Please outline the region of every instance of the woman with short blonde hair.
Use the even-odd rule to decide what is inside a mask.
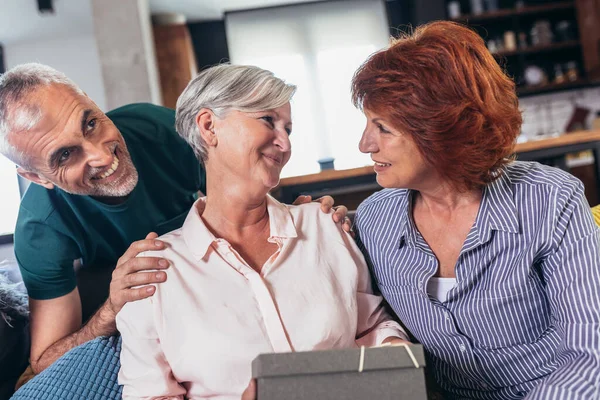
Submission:
[[[195,203],[182,227],[160,238],[168,247],[158,255],[170,261],[167,281],[157,286],[153,297],[125,305],[116,320],[123,339],[119,379],[125,399],[154,398],[239,399],[250,380],[251,362],[260,353],[300,351],[343,348],[402,341],[407,338],[399,325],[385,312],[381,297],[373,294],[368,268],[353,239],[339,228],[329,215],[320,211],[318,204],[286,207],[267,194],[278,183],[281,170],[291,156],[290,135],[292,131],[290,100],[296,88],[257,67],[222,65],[204,71],[190,83],[178,101],[176,124],[179,132],[195,150],[206,169],[208,195]]]

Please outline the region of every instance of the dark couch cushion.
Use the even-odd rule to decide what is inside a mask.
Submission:
[[[7,400],[13,393],[16,382],[28,365],[29,351],[29,326],[27,320],[21,319],[19,320],[13,319],[10,323],[0,315],[0,400]]]

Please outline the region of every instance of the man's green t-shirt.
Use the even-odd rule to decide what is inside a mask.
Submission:
[[[131,104],[106,113],[123,136],[139,176],[138,184],[123,204],[109,205],[100,202],[89,196],[73,195],[56,188],[50,191],[34,183],[30,186],[22,200],[14,236],[15,253],[29,296],[39,300],[56,298],[68,294],[76,287],[74,260],[81,260],[84,268],[112,267],[134,241],[144,239],[147,234],[153,231],[161,235],[180,227],[195,200],[197,191],[205,192],[205,173],[190,147],[175,132],[175,111],[150,104]]]

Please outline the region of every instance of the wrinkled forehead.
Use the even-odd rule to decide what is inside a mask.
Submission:
[[[30,131],[33,128],[38,124],[42,117],[42,109],[38,104],[25,102],[18,102],[20,103],[13,104],[7,107],[6,113],[7,117],[8,130],[16,134]]]
[[[49,130],[58,124],[60,118],[64,117],[63,112],[65,107],[73,104],[74,101],[81,104],[85,103],[87,98],[76,92],[68,86],[61,84],[43,85],[24,96],[14,105],[10,111],[10,118],[12,122],[12,131],[16,133],[30,131],[34,129],[44,131]],[[69,123],[70,121],[62,121],[63,124]],[[78,121],[72,121],[74,124]]]
[[[81,120],[85,110],[90,108],[85,100],[87,97],[79,94],[65,85],[50,85],[40,87],[23,96],[6,110],[9,131],[8,142],[13,146],[14,150],[22,154],[21,161],[28,163],[31,167],[38,166],[39,160],[46,158],[46,154],[50,149],[60,145],[64,142],[69,140],[70,135],[65,135],[65,132],[80,132]]]
[[[40,106],[34,102],[29,102],[25,99],[5,105],[3,112],[4,116],[2,130],[8,132],[6,139],[11,148],[11,154],[14,158],[13,161],[26,169],[33,170],[33,159],[38,158],[29,152],[27,143],[36,142],[35,138],[32,138],[32,132],[42,119],[42,111]]]

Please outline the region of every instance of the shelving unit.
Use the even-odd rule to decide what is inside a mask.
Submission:
[[[505,57],[538,53],[536,54],[542,53],[574,48],[580,47],[580,40],[570,40],[568,41],[554,43],[547,45],[530,46],[526,48],[509,51],[499,51],[492,54],[496,57]]]
[[[334,195],[337,203],[346,205],[349,210],[355,210],[361,202],[374,192],[381,189],[376,182],[376,175],[371,165],[347,170],[328,170],[315,174],[281,179],[279,186],[272,191],[273,195],[280,200],[289,204],[300,195],[310,195],[315,198],[325,195]],[[592,149],[600,161],[600,130],[592,130],[568,133],[557,137],[546,138],[515,144],[514,152],[518,160],[540,161],[564,158],[565,154],[578,151]],[[589,187],[600,186],[600,162],[596,162],[594,167],[597,174],[590,182]],[[596,191],[592,190],[587,200],[596,205]],[[557,161],[557,165],[567,165]]]
[[[549,4],[524,6],[520,8],[511,8],[494,11],[486,12],[477,15],[471,14],[464,15],[458,18],[453,19],[454,21],[461,22],[475,22],[505,18],[523,16],[542,13],[572,9],[576,6],[574,1],[563,1],[561,2],[554,2]]]
[[[453,20],[467,25],[477,30],[487,43],[491,40],[504,44],[504,32],[512,31],[517,39],[517,48],[508,50],[503,49],[493,52],[500,65],[516,80],[518,93],[521,97],[598,85],[598,81],[589,72],[589,64],[585,52],[590,49],[589,43],[582,41],[579,19],[586,11],[577,8],[580,1],[547,1],[542,4],[537,0],[516,8],[517,1],[513,0],[499,0],[499,9],[476,14],[470,13],[470,0],[459,0],[461,10],[468,12]],[[543,20],[549,22],[554,35],[554,41],[550,43],[532,45],[531,40],[531,29],[534,23]],[[525,78],[525,69],[530,66],[537,66],[543,70],[547,78],[545,83],[537,85],[527,85]],[[566,75],[566,65],[574,61],[577,68],[577,79],[569,81],[567,77],[562,81],[555,78],[555,71],[559,69]],[[570,36],[559,40],[555,27],[562,21],[566,21],[570,26]],[[527,38],[527,47],[521,47],[518,39],[519,33],[525,33]]]
[[[517,94],[521,97],[534,95],[554,92],[567,90],[580,89],[580,88],[597,86],[600,84],[594,81],[590,81],[586,79],[580,79],[572,82],[556,83],[549,83],[537,86],[533,86],[517,87]]]

